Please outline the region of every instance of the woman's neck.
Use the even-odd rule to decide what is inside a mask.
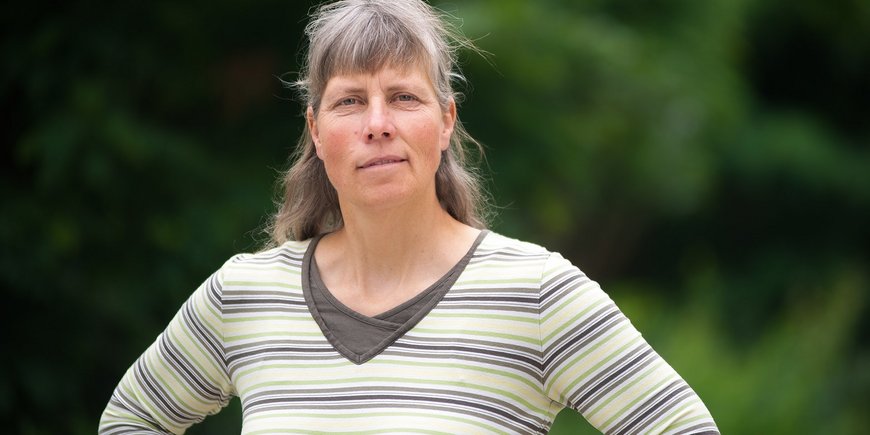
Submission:
[[[395,209],[359,214],[343,207],[344,227],[324,238],[317,247],[315,257],[325,284],[336,297],[350,307],[364,314],[377,314],[401,303],[428,287],[453,267],[469,249],[479,231],[457,221],[441,208],[437,201],[425,207],[415,206],[409,210]]]

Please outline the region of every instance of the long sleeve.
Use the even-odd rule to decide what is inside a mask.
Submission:
[[[222,291],[219,270],[203,283],[184,304],[165,330],[128,370],[116,388],[100,420],[99,434],[181,434],[189,426],[217,412],[229,402],[233,390],[227,371],[222,329]]]
[[[549,398],[580,412],[592,425],[605,434],[679,434],[698,433],[719,434],[718,430],[708,410],[693,390],[649,345],[599,286],[558,254],[552,254],[545,267],[540,301],[545,387]]]

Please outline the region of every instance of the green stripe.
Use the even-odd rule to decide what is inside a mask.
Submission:
[[[528,376],[523,376],[503,370],[490,369],[479,366],[469,365],[471,364],[445,363],[415,362],[385,359],[372,360],[372,363],[388,365],[399,365],[417,367],[428,367],[451,368],[462,369],[510,378],[523,383],[527,386],[536,391],[541,391],[541,384],[530,380]]]
[[[291,315],[291,313],[284,315],[258,316],[239,316],[233,315],[230,317],[224,319],[224,323],[241,323],[246,322],[269,321],[282,321],[305,322],[311,322],[311,316],[307,311],[302,315]]]
[[[543,345],[546,345],[552,341],[554,336],[564,333],[566,329],[576,327],[578,323],[581,323],[581,319],[585,317],[593,311],[596,311],[607,304],[605,299],[600,299],[594,303],[589,304],[586,308],[579,312],[569,319],[562,323],[560,327],[556,328],[545,337],[542,338]]]
[[[527,284],[535,286],[539,284],[538,280],[526,278],[495,279],[464,279],[460,278],[456,284],[457,286],[466,285],[474,285],[485,284],[489,285],[508,284]]]
[[[542,317],[541,322],[546,323],[551,318],[562,310],[586,296],[591,291],[597,288],[592,281],[585,285],[567,290],[571,292],[570,296],[563,296],[559,306],[551,307],[548,314]],[[609,299],[603,296],[592,300],[595,304],[590,303],[590,307],[583,311],[588,312],[593,306],[600,306],[602,301],[606,301]]]
[[[663,431],[667,423],[669,426],[672,422],[670,420],[674,414],[679,414],[695,406],[697,403],[689,401],[684,404],[686,405],[676,409],[662,417],[661,421],[652,428],[650,432],[654,433]],[[702,414],[691,417],[682,416],[679,420],[681,425],[690,426],[693,424],[706,420],[712,420],[707,416]]]
[[[300,290],[301,286],[298,284],[290,284],[286,282],[276,281],[225,281],[224,284],[226,286],[237,286],[276,287],[293,289]],[[259,291],[262,288],[258,288]]]
[[[267,272],[265,271],[273,272],[277,271],[291,274],[296,275],[301,275],[301,271],[297,268],[293,268],[283,265],[277,265],[264,267],[260,267],[256,265],[248,265],[241,263],[237,263],[239,264],[234,264],[229,267],[228,270],[234,270],[256,272]]]
[[[496,394],[503,397],[509,398],[513,401],[539,414],[544,414],[544,410],[533,405],[523,398],[514,393],[483,385],[472,385],[461,382],[434,380],[436,379],[425,379],[390,377],[375,377],[359,376],[361,377],[330,379],[308,380],[278,381],[265,382],[254,384],[242,391],[242,395],[253,390],[262,389],[268,387],[284,387],[314,385],[351,385],[363,383],[380,383],[394,387],[406,384],[446,386],[455,387],[468,387]],[[361,387],[361,391],[366,390]]]
[[[649,374],[661,367],[655,364],[651,364],[648,368],[639,374],[635,375],[633,380],[617,390],[615,390],[610,393],[608,398],[589,410],[587,413],[590,417],[602,411],[608,405],[618,397],[619,397],[639,382],[646,379]]]
[[[534,324],[538,323],[538,319],[531,317],[524,317],[508,315],[490,314],[477,314],[479,313],[469,314],[437,312],[434,311],[429,313],[426,318],[467,318],[471,320],[484,319],[502,320]]]
[[[226,383],[212,377],[210,372],[215,368],[211,364],[205,365],[199,358],[195,357],[191,354],[190,350],[182,346],[174,346],[185,356],[187,360],[197,367],[199,373],[214,385],[222,385]],[[193,333],[185,326],[182,331],[186,337],[194,343],[198,343],[196,349],[200,352],[210,357],[210,355],[206,349],[202,346],[201,341],[197,339],[198,335]],[[176,332],[171,327],[166,331],[171,337],[175,337]],[[173,342],[178,343],[177,337]],[[212,370],[208,370],[210,366]]]
[[[460,329],[441,329],[419,328],[414,328],[411,332],[422,334],[427,334],[449,336],[463,335],[489,337],[506,339],[528,343],[537,346],[540,342],[536,338],[504,333],[489,332]]]
[[[596,351],[606,343],[608,343],[608,338],[616,336],[626,329],[631,327],[630,325],[626,324],[609,334],[602,336],[597,343],[587,348],[582,352],[576,355],[561,366],[561,368],[552,374],[548,379],[555,380],[560,379],[566,371],[574,367],[575,364],[578,364],[592,353]],[[550,395],[550,391],[555,381],[551,381],[545,390],[548,395]],[[585,379],[585,377],[580,377],[572,383],[574,384]],[[612,357],[613,353],[612,353],[601,363],[609,361]],[[630,341],[619,348],[622,349],[632,344]],[[564,390],[568,390],[567,386]],[[587,369],[587,375],[589,372]]]
[[[633,400],[629,401],[624,407],[618,410],[610,410],[612,416],[605,422],[604,427],[608,427],[616,422],[613,421],[618,417],[627,413],[630,409],[634,407],[642,400],[647,400],[650,396],[650,394],[658,389],[663,385],[674,380],[669,378],[662,379],[652,387],[646,390],[645,394],[639,395]]]
[[[300,413],[294,412],[294,416],[309,418],[319,418],[330,419],[335,418],[342,419],[388,417],[392,417],[396,416],[407,417],[432,418],[433,413],[406,412],[380,412],[328,415],[312,413]],[[496,433],[509,435],[510,433],[479,421],[448,415],[441,415],[440,418],[480,427],[486,430],[490,433]],[[333,431],[325,432],[304,432],[299,430],[287,429],[288,433],[321,433],[325,434],[346,433]],[[268,415],[261,415],[250,419],[251,421],[276,418]],[[398,430],[403,431],[420,431],[424,429],[389,429],[392,431]],[[352,433],[383,433],[385,429],[384,430],[357,432]],[[252,434],[263,433],[273,433],[273,430],[249,432]],[[446,432],[432,432],[441,434]]]
[[[314,368],[318,369],[344,367],[354,364],[344,358],[341,362],[331,363],[327,363],[319,362],[317,363],[299,364],[279,363],[256,365],[244,370],[237,372],[240,379],[254,372],[269,370],[284,369],[310,369]]]
[[[242,340],[267,337],[276,338],[297,337],[301,336],[308,337],[323,337],[321,331],[309,332],[292,331],[286,330],[282,330],[280,331],[276,331],[256,333],[236,335],[225,337],[225,341],[229,343]]]

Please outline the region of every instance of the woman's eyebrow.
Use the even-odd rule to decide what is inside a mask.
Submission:
[[[344,83],[340,82],[333,85],[325,95],[331,96],[335,94],[343,95],[344,94],[362,94],[367,93],[367,88],[358,84],[349,82]],[[383,89],[388,93],[392,93],[400,91],[411,91],[417,93],[425,92],[426,87],[412,81],[407,81],[399,80],[389,84]]]
[[[365,89],[359,86],[350,84],[344,85],[340,84],[335,86],[332,90],[330,90],[328,94],[353,94],[364,93]]]
[[[411,82],[397,82],[389,85],[385,88],[388,93],[392,93],[398,91],[412,91],[418,93],[422,92],[426,88],[415,83]]]

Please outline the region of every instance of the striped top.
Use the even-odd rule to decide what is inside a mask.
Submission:
[[[302,291],[301,266],[310,241],[290,242],[269,251],[234,256],[195,291],[166,329],[125,374],[104,411],[98,431],[102,434],[141,433],[183,433],[185,428],[220,410],[236,394],[243,406],[243,434],[308,433],[546,434],[557,413],[566,405],[578,410],[595,427],[607,434],[654,433],[718,433],[714,421],[697,395],[652,349],[597,284],[557,253],[490,232],[479,245],[454,285],[422,320],[374,358],[357,366],[332,348],[310,313]]]

